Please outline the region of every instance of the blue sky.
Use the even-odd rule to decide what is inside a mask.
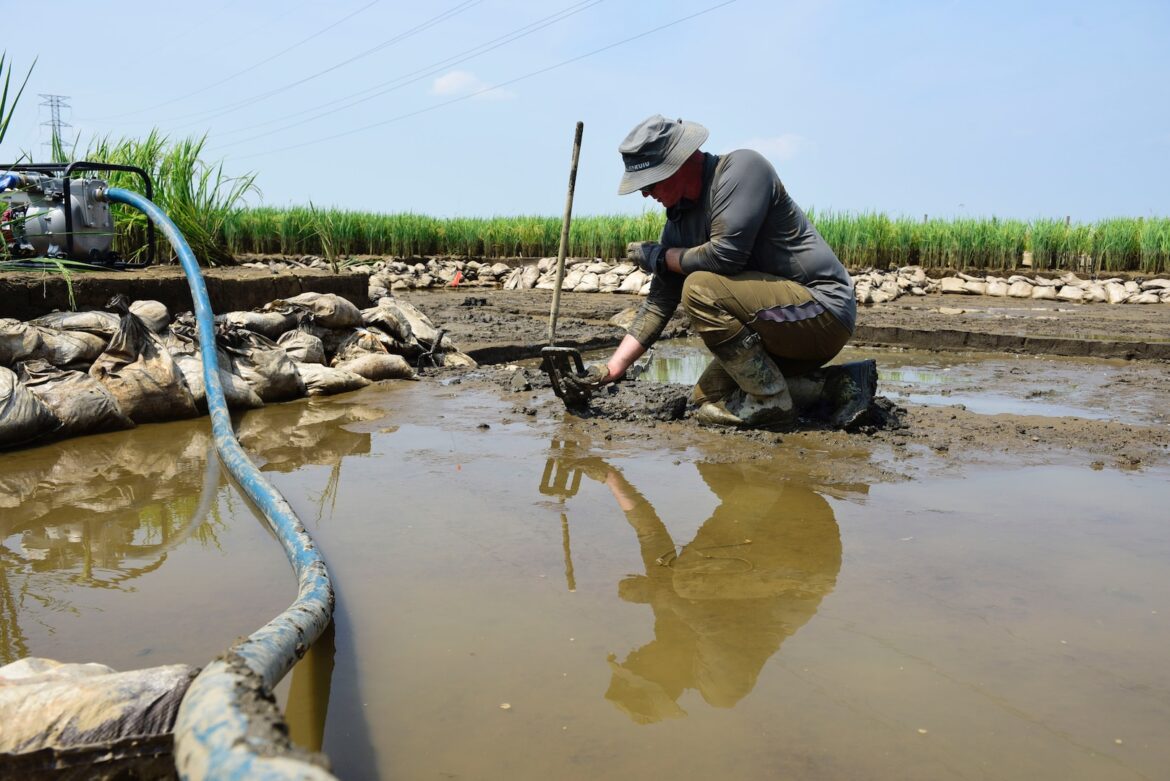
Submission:
[[[141,136],[154,126],[173,137],[207,133],[209,155],[230,173],[257,172],[263,202],[459,216],[562,213],[574,123],[586,123],[574,209],[575,214],[636,213],[652,206],[638,195],[616,196],[621,167],[616,147],[631,127],[654,112],[698,121],[710,129],[708,152],[754,147],[770,158],[802,207],[909,215],[1097,218],[1170,214],[1170,2],[904,2],[733,0],[438,0],[429,4],[374,0],[170,3],[55,0],[43,33],[28,25],[1,44],[19,70],[40,58],[0,156],[6,162],[25,149],[44,159],[47,115],[38,93],[69,95],[72,137]],[[26,5],[0,0],[6,18],[27,17]]]

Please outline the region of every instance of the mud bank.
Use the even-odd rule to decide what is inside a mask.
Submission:
[[[1170,360],[1170,318],[1162,306],[1113,307],[1024,301],[1020,302],[989,298],[930,295],[859,308],[855,344],[947,351],[980,350],[1035,355],[1108,358]],[[543,290],[508,291],[447,289],[430,291],[404,291],[394,294],[419,307],[445,328],[462,349],[484,364],[536,356],[547,337],[551,292]],[[562,297],[557,330],[558,343],[583,348],[617,345],[624,330],[608,323],[616,314],[641,303],[637,296],[607,293],[567,294]],[[686,319],[677,312],[664,335],[668,338],[686,333]]]
[[[102,309],[113,295],[120,293],[132,300],[153,300],[163,302],[171,312],[191,311],[192,303],[187,282],[179,266],[156,266],[145,270],[74,273],[68,282],[57,273],[25,272],[0,274],[0,316],[26,320],[54,311]],[[334,273],[315,269],[284,270],[277,274],[270,270],[247,267],[205,269],[203,273],[214,312],[253,309],[273,300],[293,297],[305,292],[335,293],[362,307],[368,306],[367,275],[359,273]],[[69,301],[71,288],[74,304]]]

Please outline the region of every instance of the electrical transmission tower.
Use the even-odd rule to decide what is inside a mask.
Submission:
[[[48,94],[38,95],[43,99],[40,105],[48,108],[50,117],[48,121],[42,122],[41,125],[50,128],[50,139],[42,145],[49,147],[49,158],[55,160],[58,150],[64,150],[62,129],[73,127],[62,119],[62,109],[70,109],[69,96]]]

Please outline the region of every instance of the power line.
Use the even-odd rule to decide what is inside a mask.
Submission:
[[[158,109],[206,92],[254,70],[272,61],[322,35],[375,5],[380,0],[372,0],[370,2],[324,28],[268,57],[213,83],[201,88],[173,98],[162,103],[120,114],[94,119],[95,122],[111,121]]]
[[[346,96],[311,108],[225,133],[234,133],[257,128],[292,119],[315,111],[320,112],[301,120],[235,141],[217,145],[216,149],[234,146],[271,135],[322,118],[332,116],[338,111],[350,108],[427,78],[454,65],[460,64],[532,34],[601,3],[604,0],[583,0],[583,1],[491,40],[409,73]]]
[[[174,117],[165,122],[171,122],[200,117],[190,122],[183,123],[180,126],[200,123],[245,108],[306,83],[420,33],[468,10],[484,0],[464,0],[451,8],[385,41],[347,59],[288,84],[249,97],[235,103],[217,108]]]
[[[519,82],[548,72],[664,30],[734,3],[737,0],[725,0],[712,6],[607,45],[497,84],[483,88],[447,101],[346,131],[300,143],[246,155],[238,155],[235,159],[246,159],[300,148],[338,139],[436,110]]]

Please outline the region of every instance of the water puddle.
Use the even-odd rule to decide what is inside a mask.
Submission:
[[[808,778],[1158,777],[1170,761],[1163,733],[1170,720],[1170,623],[1170,532],[1159,509],[1170,502],[1170,475],[1050,468],[967,472],[961,478],[889,484],[824,485],[808,479],[801,460],[824,457],[779,447],[773,460],[735,461],[724,437],[669,451],[648,438],[604,440],[586,422],[526,418],[493,394],[411,383],[379,386],[324,402],[297,402],[250,412],[240,421],[241,438],[308,526],[323,551],[339,589],[335,629],[301,662],[279,692],[296,741],[328,752],[342,778]],[[179,661],[200,664],[289,604],[294,582],[278,548],[235,491],[206,462],[205,420],[154,426],[0,457],[3,482],[0,651],[132,667]]]
[[[1083,360],[984,353],[935,353],[923,351],[846,348],[834,362],[876,358],[879,370],[879,393],[897,402],[938,406],[960,405],[980,415],[1008,414],[1114,420],[1131,423],[1164,422],[1166,414],[1153,403],[1146,404],[1140,391],[1125,403],[1116,403],[1116,382],[1133,369],[1133,363],[1105,360]],[[644,361],[642,377],[654,382],[695,383],[710,360],[710,355],[698,338],[659,343]]]

